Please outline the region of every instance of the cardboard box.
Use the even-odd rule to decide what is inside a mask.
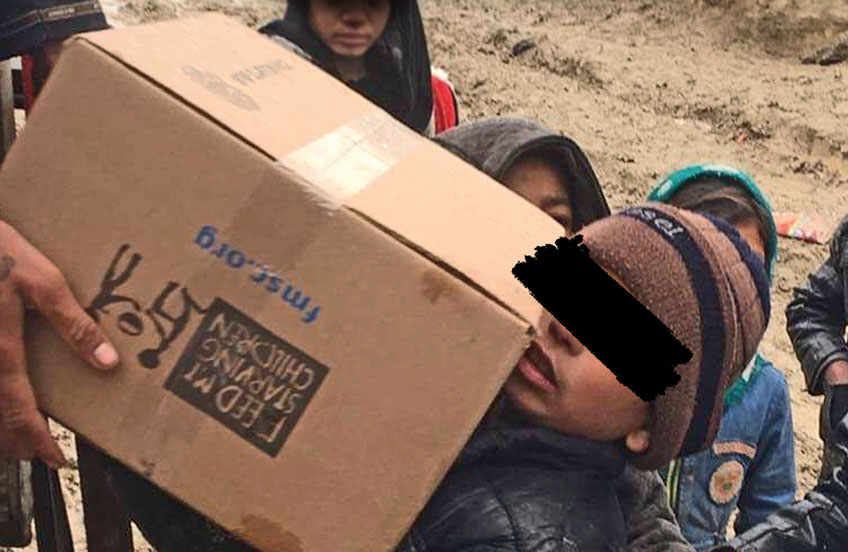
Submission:
[[[259,548],[276,552],[392,550],[445,473],[520,355],[542,309],[511,274],[512,264],[559,235],[559,226],[512,193],[399,123],[339,82],[259,34],[224,17],[211,16],[77,36],[66,49],[29,122],[0,175],[2,214],[62,269],[73,290],[121,350],[123,365],[113,373],[100,373],[79,363],[43,323],[33,326],[27,347],[40,402],[48,412],[141,474]]]

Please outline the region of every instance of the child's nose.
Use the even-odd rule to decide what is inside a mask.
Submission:
[[[367,16],[365,12],[365,7],[362,1],[355,1],[347,4],[342,14],[342,21],[347,25],[357,27],[363,25],[367,22]]]
[[[548,333],[556,342],[558,346],[567,350],[569,354],[576,356],[580,354],[585,348],[583,344],[566,328],[555,319],[552,319],[549,325]]]

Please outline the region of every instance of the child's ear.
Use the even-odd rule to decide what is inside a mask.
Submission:
[[[648,429],[640,428],[627,434],[625,438],[625,443],[627,447],[632,453],[639,454],[646,452],[650,444],[650,433]]]

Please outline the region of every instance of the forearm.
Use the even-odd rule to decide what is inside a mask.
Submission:
[[[808,388],[812,394],[821,394],[825,368],[834,361],[843,360],[848,362],[848,349],[843,338],[846,323],[844,277],[832,258],[810,276],[806,284],[795,289],[794,298],[787,308],[787,330],[806,377]]]
[[[739,513],[734,526],[735,534],[741,534],[767,520],[770,515],[792,504],[795,497],[796,485],[794,474],[795,466],[793,458],[788,458],[786,464],[782,466],[774,466],[770,469],[763,469],[760,474],[753,473],[751,479],[745,483],[746,487],[743,491],[744,495],[739,503]]]

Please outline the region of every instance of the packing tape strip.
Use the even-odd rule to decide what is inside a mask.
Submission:
[[[416,149],[422,147],[425,139],[395,120],[385,112],[375,110],[327,133],[283,157],[267,170],[266,174],[247,194],[240,207],[231,213],[228,221],[211,221],[228,243],[236,245],[256,243],[255,233],[266,234],[265,240],[274,239],[273,253],[277,260],[267,268],[285,278],[293,276],[299,261],[337,211],[351,198],[364,190]],[[221,271],[220,262],[210,257],[186,282],[190,289],[213,272]],[[268,221],[268,206],[273,206],[275,221]],[[281,175],[291,184],[287,189],[280,188]],[[262,308],[259,302],[242,306],[255,310]],[[289,226],[289,221],[298,221],[296,234]]]
[[[326,206],[337,210],[353,196],[365,189],[376,180],[391,169],[402,159],[422,144],[422,138],[383,111],[378,111],[359,118],[329,133],[280,159],[278,165],[300,175],[313,185]]]

